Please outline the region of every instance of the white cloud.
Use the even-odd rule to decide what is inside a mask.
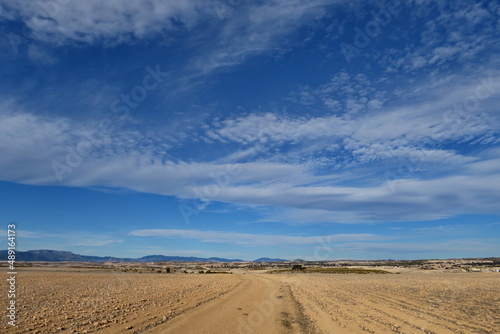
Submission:
[[[18,239],[31,239],[25,243],[37,244],[43,240],[51,240],[58,247],[80,246],[101,247],[116,243],[122,243],[123,240],[105,233],[97,235],[87,232],[74,232],[70,233],[66,232],[50,232],[20,229],[18,225],[17,234]]]
[[[56,45],[78,42],[79,43],[116,45],[134,39],[145,39],[159,35],[167,41],[173,35],[188,31],[195,44],[203,49],[199,52],[202,56],[193,58],[189,68],[199,74],[205,74],[219,68],[241,63],[249,56],[272,50],[277,51],[282,49],[286,35],[310,20],[323,15],[323,8],[332,3],[325,0],[316,0],[304,2],[299,0],[277,0],[262,2],[207,0],[163,0],[103,1],[91,0],[86,1],[38,0],[22,3],[12,0],[8,0],[3,3],[5,10],[0,16],[8,20],[21,19],[31,31],[34,39]],[[204,34],[210,34],[210,42],[203,45]],[[199,25],[203,25],[202,31],[194,31]],[[34,58],[40,58],[35,53]]]
[[[146,237],[183,238],[200,240],[204,242],[221,243],[229,243],[247,245],[251,246],[278,245],[304,245],[319,244],[326,240],[331,243],[336,242],[368,241],[371,240],[381,240],[387,238],[372,234],[340,234],[321,236],[297,236],[275,235],[266,235],[230,232],[190,230],[172,229],[145,229],[132,231],[128,234],[135,236]]]
[[[411,73],[418,71],[424,71],[429,73],[431,78],[436,75],[440,77],[444,73],[455,72],[455,70],[450,71],[450,65],[454,64],[481,63],[483,55],[479,54],[487,50],[493,50],[492,45],[497,44],[496,29],[499,6],[497,2],[480,2],[457,1],[453,2],[431,2],[425,5],[412,5],[407,9],[411,11],[412,20],[404,24],[417,24],[420,32],[420,40],[408,40],[404,47],[399,49],[391,49],[391,52],[383,52],[380,57],[382,63],[386,64],[386,68],[393,70],[396,68],[402,72]],[[365,56],[370,57],[375,56],[370,54]],[[401,33],[397,31],[395,35]]]
[[[394,158],[409,160],[418,164],[442,162],[452,165],[462,164],[475,160],[452,150],[439,147],[447,141],[489,143],[496,143],[500,124],[496,106],[500,101],[500,78],[491,71],[485,71],[478,81],[470,83],[470,79],[455,80],[454,86],[445,81],[439,85],[422,84],[413,90],[412,96],[405,96],[406,102],[397,104],[403,98],[393,98],[392,106],[383,106],[374,92],[370,92],[370,86],[363,77],[356,79],[352,85],[342,84],[353,79],[345,75],[336,76],[332,82],[315,90],[308,88],[308,92],[319,96],[315,107],[322,111],[321,100],[328,97],[337,98],[338,91],[352,90],[341,112],[322,116],[294,116],[272,113],[251,114],[215,122],[206,135],[212,140],[225,143],[229,141],[244,145],[250,145],[253,153],[259,148],[262,152],[288,143],[289,148],[278,153],[286,160],[287,155],[294,155],[295,150],[304,155],[303,148],[310,156],[314,150],[319,151],[316,157],[323,154],[321,150],[333,151],[339,155],[353,155],[354,161],[363,163],[380,160]],[[362,109],[356,109],[349,101],[364,101]],[[371,110],[368,101],[378,101],[376,110]],[[480,104],[472,109],[466,104],[472,102]],[[358,84],[368,89],[365,94],[362,89],[356,88]],[[462,106],[461,109],[454,109],[457,104]],[[343,162],[351,164],[353,159]],[[489,82],[486,88],[482,82]],[[476,98],[478,92],[481,99]]]
[[[51,159],[66,145],[71,141],[71,126],[67,119],[52,119],[39,116],[19,110],[12,101],[0,103],[0,171],[2,179],[16,182],[35,182],[42,175],[50,175],[49,169]],[[38,168],[38,172],[32,173]]]
[[[329,221],[342,222],[338,219],[346,218],[348,222],[421,221],[441,219],[460,214],[471,213],[483,214],[487,213],[496,214],[500,212],[497,204],[500,200],[496,186],[500,181],[500,173],[485,176],[473,175],[461,175],[423,180],[411,179],[392,181],[388,184],[375,187],[344,187],[338,186],[308,187],[294,186],[290,184],[274,184],[263,187],[257,185],[253,186],[231,186],[221,189],[216,200],[225,202],[246,204],[332,211]],[[311,222],[319,218],[312,215]],[[298,221],[305,221],[305,217]]]
[[[500,183],[498,171],[495,167],[499,152],[490,151],[488,156],[468,155],[439,146],[444,142],[495,138],[499,128],[494,101],[499,101],[498,77],[492,77],[496,88],[479,113],[459,115],[456,120],[446,113],[450,105],[474,94],[477,84],[464,85],[460,82],[454,87],[420,89],[424,102],[387,108],[376,113],[366,113],[354,116],[331,115],[316,117],[296,117],[271,114],[251,114],[218,122],[206,133],[214,133],[211,139],[242,144],[244,149],[217,161],[187,162],[170,157],[157,142],[164,144],[161,137],[146,145],[150,138],[135,129],[118,129],[76,158],[74,153],[92,128],[92,124],[76,123],[68,119],[36,115],[24,110],[11,101],[0,104],[0,179],[8,181],[39,185],[98,186],[124,188],[142,192],[247,205],[274,206],[291,209],[316,210],[310,219],[350,223],[356,222],[441,219],[462,213],[497,213],[498,193],[493,185]],[[354,171],[346,180],[346,173],[338,170],[321,175],[315,173],[325,163],[354,167],[364,164],[378,169],[359,177]],[[272,162],[258,156],[264,150],[278,148],[284,143],[296,148],[299,163],[289,162],[288,157],[294,154],[293,149],[275,155]],[[440,166],[439,172],[451,172],[450,176],[417,173],[430,166]],[[61,183],[53,168],[54,161],[65,166]],[[291,223],[308,222],[305,212]],[[389,167],[369,165],[376,161],[389,162]],[[334,160],[343,154],[352,155],[347,161]],[[345,186],[345,182],[358,180],[358,185]],[[379,174],[377,183],[372,179],[375,172]],[[428,138],[436,138],[427,146]],[[241,164],[237,161],[254,158]]]
[[[351,254],[358,253],[371,254],[375,253],[380,255],[387,254],[394,257],[394,254],[409,254],[413,253],[426,254],[430,253],[439,254],[444,254],[448,253],[461,254],[456,256],[489,256],[498,253],[499,249],[498,243],[493,240],[472,240],[463,240],[443,241],[432,243],[371,243],[348,243],[339,245],[330,249],[330,253],[343,252]]]
[[[429,227],[417,228],[412,229],[412,232],[414,232],[432,236],[447,236],[459,234],[470,235],[478,232],[478,225],[467,225],[461,224],[463,225],[441,225]]]
[[[28,56],[36,62],[38,62],[44,64],[49,64],[47,65],[53,64],[56,62],[56,58],[52,55],[48,51],[41,47],[33,44],[28,46]]]
[[[333,210],[315,209],[307,209],[285,208],[272,209],[270,213],[266,212],[263,212],[264,218],[260,219],[259,222],[280,222],[292,225],[297,224],[301,224],[328,223],[332,222],[346,224],[351,224],[371,221],[373,218],[363,212]]]
[[[387,94],[364,75],[350,75],[344,72],[334,76],[329,82],[316,88],[303,89],[323,113],[319,116],[295,116],[290,113],[251,113],[233,118],[215,119],[211,125],[201,129],[209,145],[241,145],[237,150],[212,160],[198,161],[195,155],[184,161],[168,155],[166,137],[153,129],[142,131],[135,123],[126,130],[113,123],[116,129],[88,148],[85,144],[95,125],[64,118],[45,116],[43,110],[25,110],[13,101],[6,100],[0,104],[0,179],[14,182],[42,185],[60,185],[86,187],[98,186],[124,188],[142,192],[174,196],[185,199],[195,198],[248,205],[275,206],[288,209],[280,217],[295,223],[308,222],[307,213],[311,214],[311,221],[322,220],[349,223],[353,222],[439,219],[462,213],[496,213],[498,196],[493,186],[499,177],[496,165],[500,152],[490,152],[490,156],[482,156],[479,149],[475,152],[446,148],[449,142],[473,145],[498,143],[500,120],[497,115],[500,98],[500,78],[497,71],[482,70],[477,72],[478,81],[471,81],[468,76],[446,78],[440,82],[411,84],[405,93]],[[360,169],[349,174],[341,168],[362,168],[373,168],[372,174],[365,173],[361,179],[355,175]],[[331,103],[324,103],[327,99],[339,101],[340,111],[330,114]],[[438,173],[449,172],[449,176],[418,172],[439,165]],[[53,168],[55,161],[63,166],[63,178],[58,178]],[[476,99],[479,105],[469,111],[463,105]],[[455,104],[462,104],[462,110],[453,110]],[[385,171],[388,184],[381,185]],[[183,139],[188,151],[189,139]],[[324,174],[324,167],[330,167],[328,174]],[[374,182],[374,173],[381,173]],[[75,157],[75,151],[85,152]],[[271,215],[263,219],[277,219]],[[262,153],[271,153],[271,159]]]
[[[160,247],[147,247],[144,249],[138,249],[132,250],[129,252],[134,253],[147,255],[156,254],[178,255],[181,256],[196,256],[200,257],[206,255],[206,252],[201,250],[179,250],[167,249]]]
[[[101,247],[106,246],[115,243],[122,243],[123,241],[124,240],[114,239],[90,239],[86,240],[74,243],[71,245],[78,246]]]
[[[163,31],[179,29],[179,25],[186,29],[192,28],[202,17],[202,12],[207,12],[211,7],[211,1],[193,1],[189,0],[179,1],[172,0],[160,1],[155,0],[113,1],[99,1],[95,0],[81,1],[67,1],[57,0],[47,1],[39,0],[26,2],[10,1],[3,1],[7,19],[15,17],[21,18],[32,31],[35,38],[52,43],[60,44],[72,41],[90,43],[105,41],[115,43],[123,42],[131,37],[144,38]],[[216,16],[214,10],[212,15]]]
[[[201,56],[193,61],[193,67],[204,74],[220,68],[242,63],[249,56],[272,50],[279,51],[287,47],[284,41],[288,34],[305,24],[310,20],[324,15],[324,7],[332,3],[324,0],[303,1],[297,0],[274,0],[261,3],[246,3],[223,18],[224,23],[220,31],[211,42],[212,45],[208,46]]]

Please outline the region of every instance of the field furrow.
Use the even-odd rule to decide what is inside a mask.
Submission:
[[[276,275],[289,284],[296,299],[302,303],[307,315],[314,319],[325,333],[437,333],[435,334],[496,333],[499,318],[498,311],[498,294],[500,287],[498,275],[492,274],[472,275],[467,273],[453,273],[453,280],[448,279],[450,274],[432,273],[426,274],[390,275],[345,275],[323,274],[298,274]],[[472,309],[481,310],[481,315],[472,317],[467,312]]]
[[[8,328],[5,322],[0,331],[15,334],[76,333],[125,334],[207,333],[226,333],[249,334],[255,333],[284,334],[356,333],[367,334],[403,333],[408,334],[488,334],[499,333],[500,319],[500,276],[496,273],[450,273],[411,271],[400,274],[339,274],[291,272],[272,273],[240,270],[232,274],[141,273],[120,272],[108,270],[63,268],[31,268],[19,273],[17,284],[17,326]],[[6,309],[5,299],[0,299],[0,307]]]

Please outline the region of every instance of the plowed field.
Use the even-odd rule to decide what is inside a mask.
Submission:
[[[16,298],[17,314],[17,327],[7,326],[6,315],[0,328],[2,333],[177,333],[286,333],[500,333],[500,275],[496,273],[445,273],[421,271],[397,274],[330,274],[308,273],[268,274],[251,272],[235,274],[183,274],[131,273],[58,269],[42,270],[31,269],[18,273]],[[6,311],[6,298],[1,298],[0,307]]]

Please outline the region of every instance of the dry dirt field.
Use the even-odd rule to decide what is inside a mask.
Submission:
[[[53,268],[29,268],[17,274],[18,325],[14,328],[7,326],[4,315],[0,332],[6,333],[193,333],[432,333],[500,333],[500,273],[444,273],[425,271],[381,275],[373,274],[268,274],[252,272],[229,274],[179,274],[131,273]],[[0,307],[6,309],[6,298],[1,298]]]
[[[289,275],[281,275],[280,279],[290,285],[293,294],[301,305],[304,312],[313,322],[317,331],[321,333],[477,333],[500,333],[500,275],[496,273],[445,273],[421,271],[416,273],[409,273],[398,275],[343,275],[321,274]]]
[[[5,320],[0,328],[0,333],[37,333],[41,334],[64,333],[127,333],[142,332],[210,300],[215,299],[224,293],[235,288],[240,282],[236,275],[208,275],[129,273],[106,271],[98,271],[62,269],[44,269],[18,270],[17,279],[17,290],[18,320],[16,328],[7,325]],[[1,310],[6,310],[6,298],[1,298]]]

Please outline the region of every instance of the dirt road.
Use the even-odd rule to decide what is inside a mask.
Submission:
[[[243,282],[239,287],[217,299],[202,305],[163,324],[148,331],[147,333],[159,334],[180,333],[235,333],[239,334],[262,333],[309,333],[305,322],[287,286],[262,275],[246,274],[240,276]]]
[[[238,287],[220,297],[172,319],[148,332],[157,334],[180,333],[235,333],[239,334],[256,333],[283,334],[292,333],[320,334],[333,333],[433,333],[437,334],[496,333],[495,328],[498,323],[498,277],[493,274],[476,275],[458,274],[382,275],[329,275],[321,274],[273,275],[251,274],[238,274],[243,281]]]

